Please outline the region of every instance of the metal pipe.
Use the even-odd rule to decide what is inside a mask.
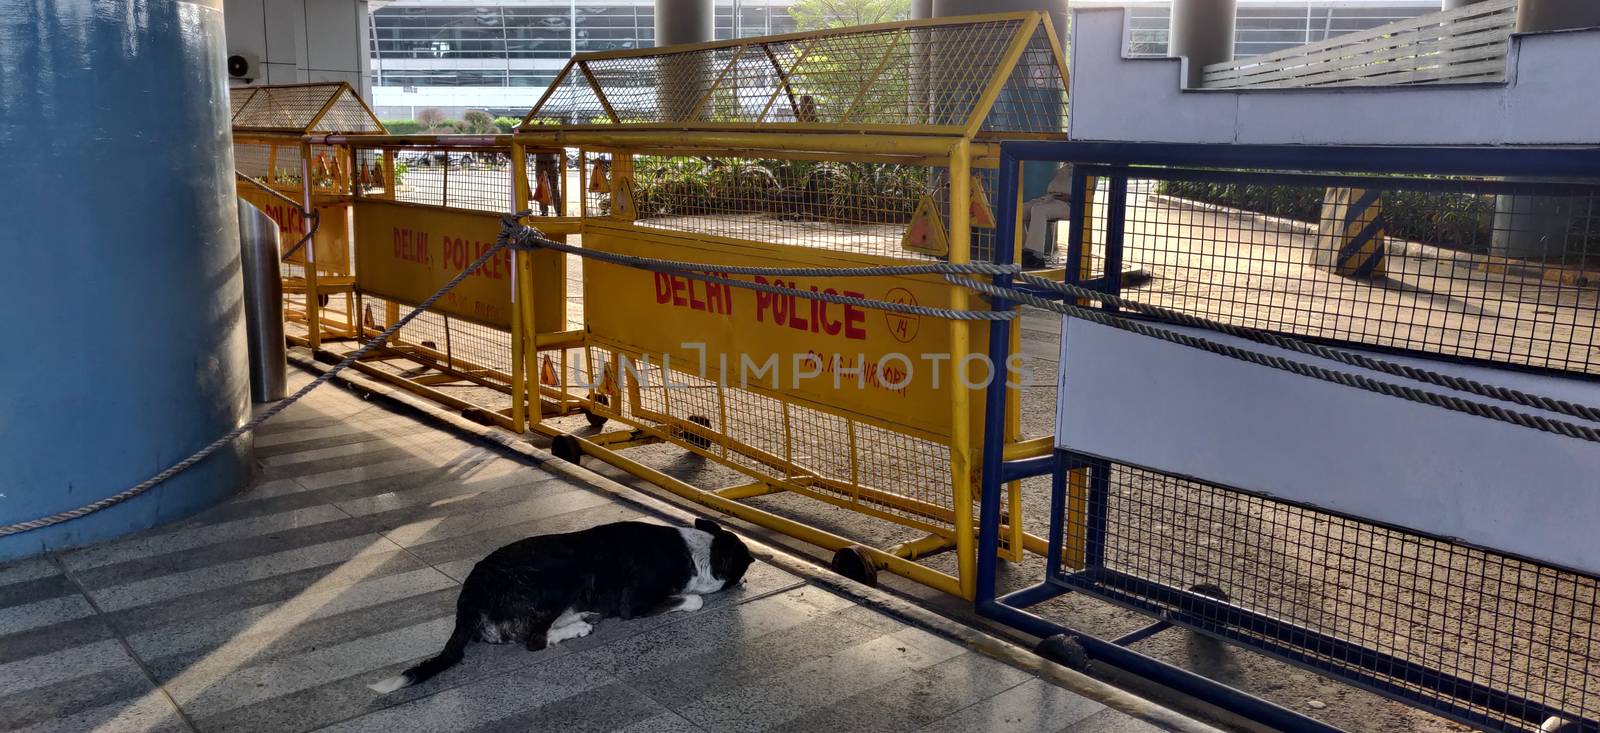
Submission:
[[[279,258],[280,244],[278,226],[269,216],[244,199],[237,199],[242,269],[244,284],[244,304],[252,401],[258,403],[282,400],[286,393],[286,345],[284,334],[282,283]]]

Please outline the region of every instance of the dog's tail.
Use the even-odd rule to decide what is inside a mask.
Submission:
[[[465,649],[472,637],[472,624],[465,613],[457,616],[453,633],[440,653],[408,669],[400,675],[369,685],[369,688],[381,694],[386,694],[425,681],[462,661]]]

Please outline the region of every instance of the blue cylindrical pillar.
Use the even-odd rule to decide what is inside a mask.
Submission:
[[[0,323],[0,526],[71,509],[122,491],[175,463],[247,419],[249,398],[237,221],[234,199],[221,0],[18,0],[0,5],[0,142],[6,173],[0,177]],[[186,515],[228,495],[249,480],[250,446],[246,440],[127,503],[50,528],[0,537],[0,560],[112,537]]]

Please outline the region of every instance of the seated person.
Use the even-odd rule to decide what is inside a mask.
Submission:
[[[1023,203],[1026,225],[1022,263],[1023,267],[1029,269],[1045,268],[1056,245],[1051,223],[1070,219],[1073,166],[1069,163],[1061,166],[1048,186],[1046,195]]]

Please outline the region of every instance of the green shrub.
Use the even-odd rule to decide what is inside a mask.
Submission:
[[[639,157],[635,163],[635,198],[640,216],[676,216],[702,214],[759,214],[799,219],[853,223],[905,223],[911,220],[920,197],[929,190],[928,173],[922,168],[882,164],[769,159],[708,161],[700,158]]]
[[[1382,198],[1386,232],[1390,237],[1481,253],[1488,251],[1492,242],[1495,201],[1493,195],[1396,190],[1384,192]],[[1186,181],[1165,181],[1157,187],[1157,192],[1177,197],[1316,224],[1320,221],[1324,189],[1311,187],[1267,186]]]
[[[389,133],[399,135],[413,134],[421,132],[423,128],[422,123],[412,120],[389,120],[382,123]]]

